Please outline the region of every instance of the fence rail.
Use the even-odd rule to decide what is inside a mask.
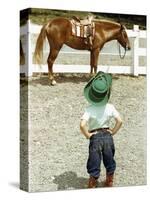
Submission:
[[[140,66],[139,63],[139,56],[146,56],[146,48],[140,48],[139,45],[140,38],[147,38],[146,31],[143,31],[139,30],[139,26],[138,25],[134,25],[132,30],[127,30],[127,35],[128,33],[129,38],[133,38],[132,55],[133,65],[131,66],[112,66],[98,65],[98,70],[101,70],[105,72],[123,74],[131,74],[135,76],[137,76],[140,74],[146,74],[146,66]],[[32,24],[29,19],[27,23],[27,24],[20,28],[20,36],[25,36],[26,38],[26,44],[24,49],[25,55],[25,64],[20,66],[20,73],[25,73],[26,76],[32,76],[34,72],[35,73],[42,72],[48,72],[48,69],[47,64],[39,66],[35,64],[32,63],[32,57],[33,53],[32,42],[31,38],[32,34],[39,34],[42,27],[43,26]],[[90,69],[89,65],[75,65],[69,64],[71,65],[58,64],[54,64],[54,72],[59,73],[89,73]],[[89,54],[89,52],[87,51],[81,51],[75,50],[73,51],[60,51],[61,54]],[[113,53],[103,52],[100,54],[107,55],[117,55],[119,54]]]

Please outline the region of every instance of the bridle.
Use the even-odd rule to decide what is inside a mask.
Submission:
[[[121,59],[125,59],[124,58],[126,54],[127,48],[125,46],[124,50],[125,48],[124,53],[123,55],[121,51],[121,46],[119,42],[118,42],[119,56]],[[125,40],[124,36],[122,32],[121,30],[121,32],[122,36],[124,40]],[[123,31],[124,31],[124,30],[123,29]]]

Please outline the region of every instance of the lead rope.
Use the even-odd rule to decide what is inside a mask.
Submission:
[[[118,41],[119,54],[120,58],[123,59],[124,59],[124,58],[126,54],[126,47],[123,55],[120,54],[122,54],[121,51],[121,46],[120,48],[121,45],[119,43]]]

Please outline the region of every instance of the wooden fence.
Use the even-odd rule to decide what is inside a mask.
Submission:
[[[135,76],[137,76],[140,74],[146,74],[146,66],[140,66],[139,63],[139,56],[143,56],[146,57],[146,48],[140,48],[139,45],[140,38],[147,38],[146,31],[143,31],[139,30],[139,26],[138,25],[134,25],[132,30],[127,30],[128,37],[133,39],[132,52],[131,54],[132,58],[132,66],[110,66],[98,65],[98,70],[104,71],[105,72],[121,74],[131,74]],[[24,73],[27,76],[32,76],[34,72],[35,73],[42,72],[48,72],[48,69],[47,64],[41,65],[40,67],[32,62],[32,58],[34,49],[32,46],[36,47],[34,43],[33,45],[32,42],[31,36],[34,34],[39,34],[42,26],[37,25],[33,24],[28,20],[27,24],[21,27],[20,30],[20,36],[24,36],[26,37],[26,41],[24,46],[25,58],[25,63],[24,65],[20,65],[20,73]],[[55,64],[54,62],[54,72],[59,73],[89,73],[90,71],[90,65],[79,65],[71,64],[67,65],[61,64]],[[87,51],[71,51],[67,52],[63,51],[60,51],[60,53],[65,54],[89,54],[89,52]],[[116,55],[116,53],[100,53],[103,54]],[[49,51],[49,49],[46,50]]]

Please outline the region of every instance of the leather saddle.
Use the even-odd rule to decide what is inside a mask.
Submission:
[[[76,16],[73,16],[71,20],[72,28],[72,35],[79,37],[81,37],[86,38],[90,36],[94,36],[95,30],[95,24],[91,19],[87,18],[82,20]]]
[[[78,17],[77,16],[73,16],[72,19],[76,21],[74,22],[81,26],[84,25],[82,26],[86,25],[84,26],[88,25],[91,25],[91,20],[87,19],[82,19],[82,20]]]

